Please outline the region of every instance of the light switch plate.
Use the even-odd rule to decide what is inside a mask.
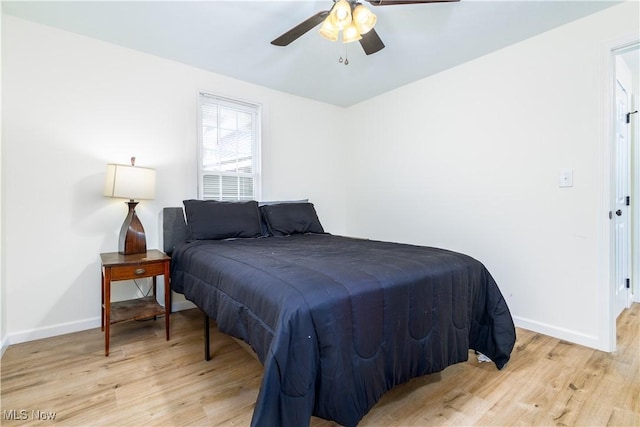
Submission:
[[[560,172],[559,183],[559,187],[563,188],[568,187],[572,187],[573,185],[573,170],[571,169],[561,169]]]

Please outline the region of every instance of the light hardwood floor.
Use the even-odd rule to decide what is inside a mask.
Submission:
[[[190,310],[172,314],[172,339],[164,340],[164,323],[161,319],[113,325],[110,357],[104,357],[103,333],[97,329],[11,346],[1,360],[1,425],[31,425],[118,426],[249,425],[262,374],[261,365],[232,339],[220,333],[212,326],[212,361],[203,361],[202,318],[198,310]],[[520,329],[511,360],[501,372],[492,363],[479,363],[472,353],[468,362],[452,366],[439,373],[417,378],[388,392],[361,422],[360,426],[408,426],[413,425],[554,426],[640,426],[640,304],[635,304],[618,319],[618,352],[609,354]],[[331,422],[314,418],[311,425],[315,427],[333,426]],[[55,420],[37,419],[53,415]]]

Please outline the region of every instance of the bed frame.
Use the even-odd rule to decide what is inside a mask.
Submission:
[[[181,207],[165,207],[162,212],[163,234],[163,249],[166,254],[170,256],[176,246],[188,240],[189,235],[183,208]],[[211,360],[210,349],[210,322],[209,317],[205,312],[201,310],[203,314],[204,338],[204,356],[206,361]]]
[[[183,207],[165,207],[162,212],[163,234],[163,249],[166,254],[170,256],[177,245],[187,241],[189,237],[189,233],[185,217]],[[204,341],[204,357],[206,361],[211,361],[210,344],[210,318],[203,310],[199,310],[203,313]],[[246,351],[253,357],[259,360],[256,354],[250,346],[243,341],[234,337],[230,337],[235,341]]]
[[[183,209],[182,207],[165,207],[162,212],[163,234],[163,249],[166,254],[170,256],[176,246],[188,239],[188,230]]]

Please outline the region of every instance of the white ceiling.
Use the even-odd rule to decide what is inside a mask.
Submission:
[[[386,49],[366,57],[358,43],[346,45],[326,41],[314,29],[286,47],[272,46],[270,41],[317,12],[330,9],[333,0],[227,1],[42,1],[6,1],[2,2],[2,12],[191,65],[224,75],[315,100],[346,107],[496,50],[614,5],[614,1],[575,0],[565,1],[494,1],[462,0],[457,3],[444,3],[374,7],[366,4],[379,17],[375,29],[386,45]],[[339,64],[339,56],[348,57],[349,65]]]

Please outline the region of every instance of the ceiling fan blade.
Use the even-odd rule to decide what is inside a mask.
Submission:
[[[272,41],[271,40],[271,44],[278,46],[286,46],[297,39],[304,34],[319,24],[329,15],[329,11],[321,11],[299,24]]]
[[[362,39],[360,39],[360,43],[366,54],[366,55],[370,55],[379,51],[385,47],[384,43],[382,41],[375,30],[376,29],[372,29],[364,35],[362,35]]]
[[[373,6],[401,5],[404,4],[425,4],[443,2],[457,2],[461,0],[365,0]]]

